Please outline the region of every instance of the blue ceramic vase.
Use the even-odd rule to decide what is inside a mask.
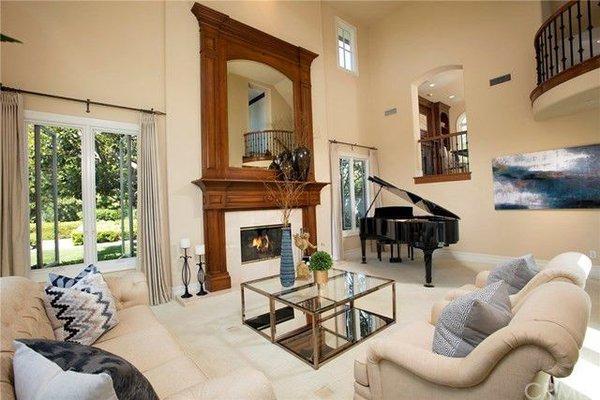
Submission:
[[[295,269],[294,265],[292,244],[291,231],[291,227],[282,227],[281,247],[280,270],[280,279],[282,286],[287,287],[293,286],[295,282]]]

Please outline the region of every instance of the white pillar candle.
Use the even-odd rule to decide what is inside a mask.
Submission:
[[[180,240],[180,248],[185,249],[186,249],[190,248],[191,244],[190,243],[190,239],[188,238],[184,238]]]
[[[204,255],[205,253],[205,246],[204,244],[200,244],[195,246],[195,254],[198,255]]]

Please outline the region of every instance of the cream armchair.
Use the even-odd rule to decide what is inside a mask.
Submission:
[[[564,282],[552,282],[534,289],[519,307],[509,325],[488,337],[465,358],[452,358],[434,354],[431,349],[435,326],[425,322],[418,323],[393,331],[387,338],[372,340],[364,357],[355,361],[355,400],[408,399],[475,399],[508,400],[525,398],[524,392],[541,371],[557,377],[568,376],[572,370],[583,342],[590,311],[590,300],[586,293],[576,285]]]

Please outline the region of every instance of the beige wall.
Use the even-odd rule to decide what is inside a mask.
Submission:
[[[401,187],[412,190],[460,215],[460,241],[453,249],[465,251],[509,256],[532,252],[537,258],[548,259],[565,250],[600,251],[600,212],[592,210],[494,211],[491,163],[493,158],[502,155],[600,142],[600,121],[597,110],[541,122],[534,122],[528,95],[535,85],[535,68],[532,41],[540,22],[540,4],[535,2],[410,3],[404,3],[399,10],[370,29],[370,54],[372,62],[369,97],[372,101],[370,131],[381,151],[380,164],[383,176]],[[465,99],[468,107],[469,139],[471,153],[472,181],[414,185],[412,180],[417,167],[411,107],[411,84],[426,72],[443,65],[464,65]],[[512,73],[513,81],[490,88],[488,79],[506,73]],[[398,114],[384,119],[382,111],[391,105],[398,106]],[[385,197],[388,204],[397,202],[390,197]]]

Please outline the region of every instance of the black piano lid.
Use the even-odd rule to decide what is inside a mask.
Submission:
[[[411,192],[401,189],[386,181],[376,176],[369,176],[367,180],[380,185],[390,192],[411,203],[418,207],[424,211],[433,215],[447,217],[455,219],[460,219],[459,216],[444,208]]]

